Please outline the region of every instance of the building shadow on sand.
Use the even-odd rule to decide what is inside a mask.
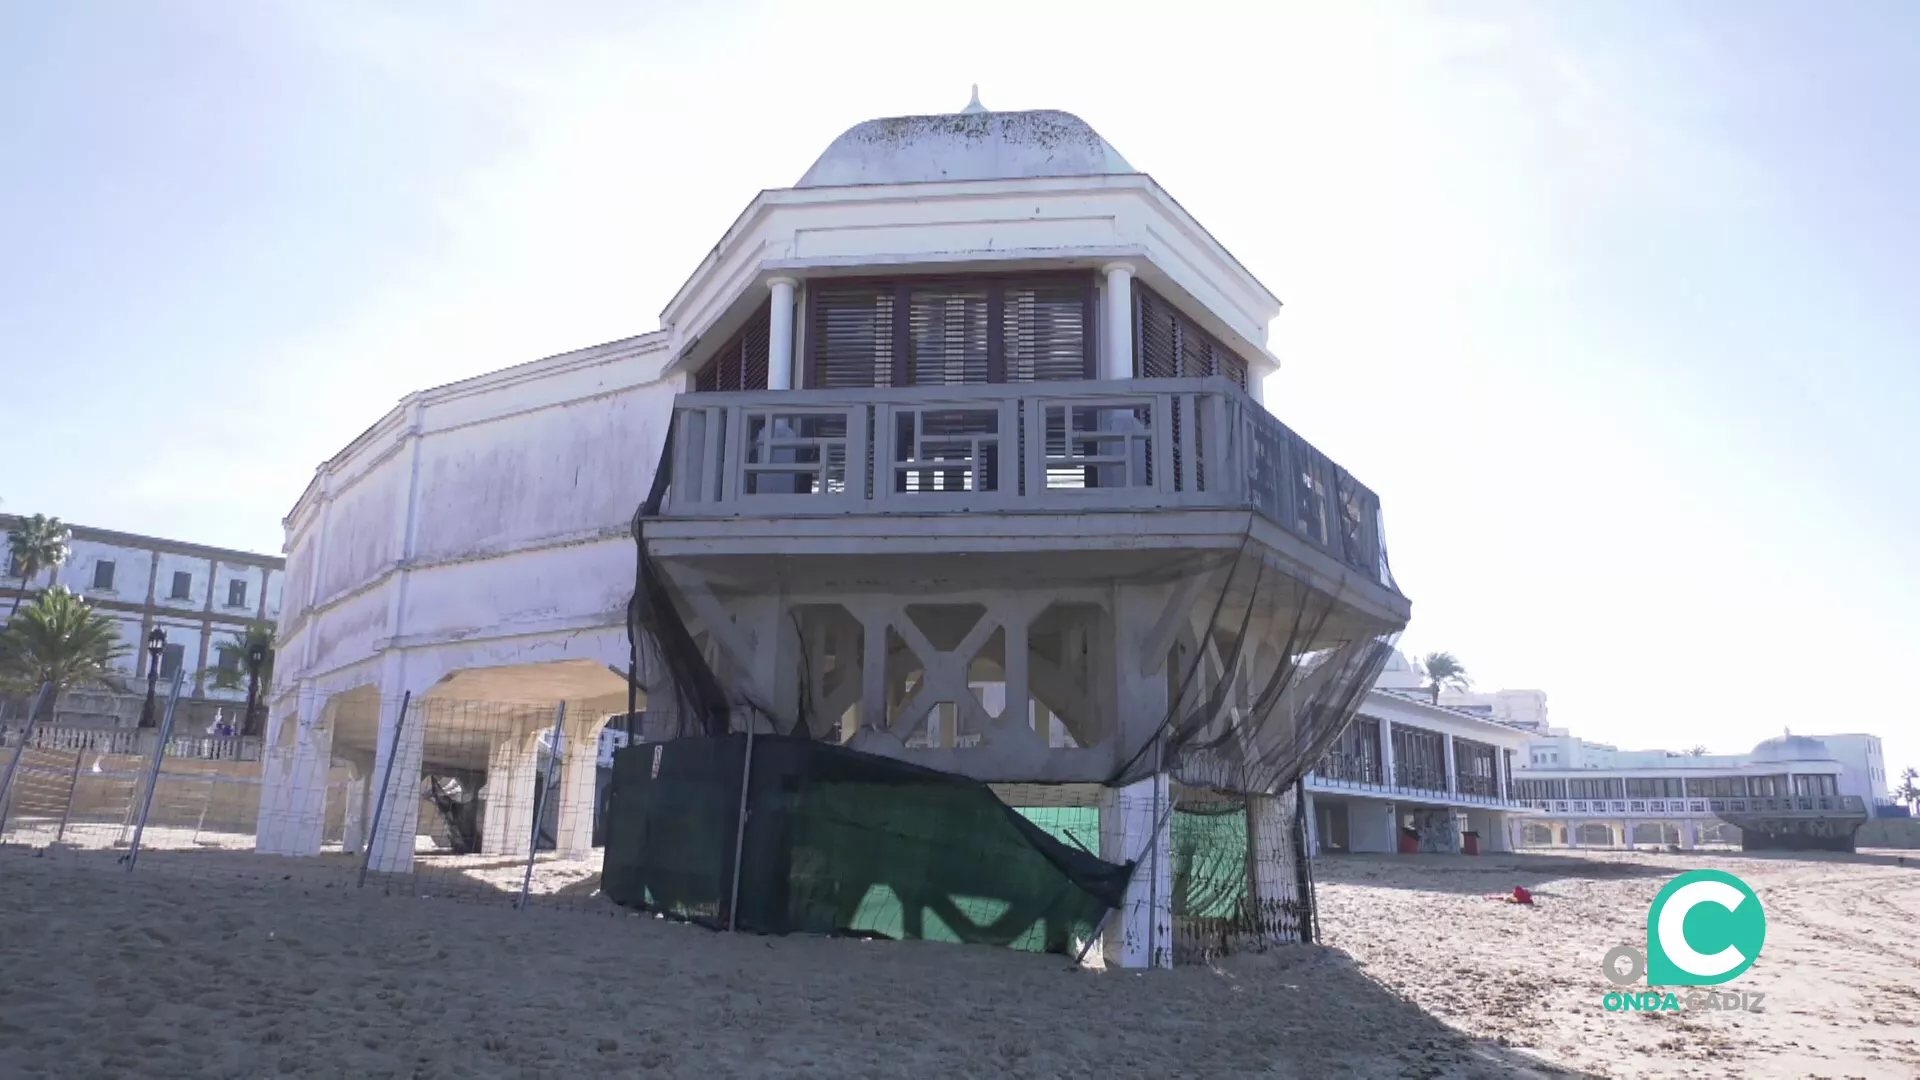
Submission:
[[[1342,855],[1317,857],[1312,868],[1317,882],[1470,894],[1510,893],[1516,885],[1536,892],[1552,882],[1572,879],[1595,880],[1671,877],[1690,867],[1675,860],[1662,859],[1657,853],[1647,853],[1647,858],[1599,860],[1550,854],[1502,854],[1479,856],[1441,855]]]
[[[1228,957],[1211,966],[1212,975],[1232,983],[1236,997],[1248,996],[1259,1012],[1276,1020],[1273,1058],[1264,1075],[1312,1077],[1328,1076],[1517,1077],[1588,1078],[1597,1074],[1562,1067],[1529,1050],[1467,1035],[1366,975],[1344,952],[1311,946],[1291,946],[1265,954]],[[1305,1008],[1315,1015],[1298,1015]]]

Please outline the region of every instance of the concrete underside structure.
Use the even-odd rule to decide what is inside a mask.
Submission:
[[[1223,782],[1291,738],[1318,738],[1350,656],[1404,627],[1410,610],[1387,570],[1377,498],[1263,407],[1262,379],[1278,367],[1263,342],[1279,303],[1167,194],[1066,113],[982,113],[884,120],[849,131],[793,189],[760,193],[668,306],[658,332],[417,393],[322,467],[288,519],[288,584],[279,677],[270,713],[261,849],[299,855],[318,850],[313,779],[344,760],[361,788],[349,848],[370,842],[377,871],[411,866],[423,776],[480,793],[486,851],[525,853],[544,770],[558,772],[558,848],[590,849],[596,735],[633,697],[652,731],[692,728],[651,649],[640,650],[637,688],[627,685],[626,605],[637,580],[631,524],[670,440],[669,495],[645,542],[704,661],[735,698],[734,726],[756,722],[994,783],[1121,783],[1102,794],[1101,854],[1146,866],[1110,932],[1109,956],[1129,966],[1168,961],[1165,775],[1151,764],[1170,714],[1190,718]],[[1254,831],[1278,829],[1275,790],[1253,790]],[[562,702],[556,766],[542,764]],[[1279,717],[1257,746],[1253,717]]]

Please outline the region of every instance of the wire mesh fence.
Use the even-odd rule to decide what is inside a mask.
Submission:
[[[660,862],[669,852],[695,850],[712,880],[700,905],[662,894],[622,907],[602,887],[616,790],[615,753],[649,733],[643,715],[630,725],[608,700],[540,704],[431,697],[391,699],[367,689],[327,697],[292,695],[275,703],[262,738],[239,740],[154,729],[15,728],[0,734],[0,769],[13,777],[0,800],[0,855],[68,859],[114,871],[289,882],[301,888],[375,889],[390,895],[613,914],[642,907],[724,928],[735,912],[782,913],[748,929],[989,943],[1111,961],[1129,950],[1180,963],[1312,937],[1311,902],[1294,799],[1233,796],[1160,780],[1117,789],[1091,784],[962,784],[930,802],[901,802],[898,789],[812,784],[779,788],[785,825],[756,807],[740,824],[747,773],[714,776],[708,789],[679,807],[667,831],[634,839],[623,857]],[[1117,873],[1112,891],[1068,895],[1070,885]],[[643,770],[667,743],[652,742],[622,756]],[[713,816],[693,812],[700,799],[726,812]]]

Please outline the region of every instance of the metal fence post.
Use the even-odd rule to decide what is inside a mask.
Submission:
[[[548,767],[542,785],[536,794],[532,829],[529,838],[529,851],[523,877],[522,887],[517,907],[524,909],[529,898],[531,877],[538,848],[539,838],[547,794],[553,783],[554,774],[562,748],[563,726],[566,714],[566,703],[562,702],[557,709],[550,746]]]
[[[0,778],[0,837],[4,836],[6,817],[14,778],[19,765],[31,741],[42,701],[51,690],[51,683],[43,683],[36,692],[32,700],[21,735],[19,745],[4,774],[4,778]]]
[[[731,892],[728,907],[728,932],[735,931],[737,924],[737,906],[740,888],[740,873],[742,862],[745,829],[750,811],[749,794],[756,722],[750,713],[747,720],[746,740],[732,869]]]
[[[363,844],[363,857],[358,879],[357,887],[364,887],[378,833],[379,826],[401,738],[410,707],[411,690],[405,692],[396,721],[394,736],[389,748],[389,756]]]
[[[75,760],[70,776],[69,793],[67,797],[58,828],[55,843],[63,843],[65,830],[69,823],[77,791],[77,782],[86,751],[85,747],[75,749]]]
[[[159,779],[167,744],[170,738],[180,693],[184,680],[184,664],[176,670],[149,770],[147,786],[126,862],[129,873],[134,870]]]
[[[1298,933],[1303,944],[1314,944],[1319,938],[1317,922],[1317,908],[1311,864],[1311,834],[1304,788],[1304,776],[1296,779],[1294,788],[1296,816],[1292,839],[1295,847],[1297,883],[1300,901],[1303,906],[1299,920]]]

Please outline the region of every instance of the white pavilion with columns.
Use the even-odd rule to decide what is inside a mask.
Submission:
[[[1279,367],[1265,342],[1280,302],[1166,192],[1078,118],[1058,111],[988,112],[976,100],[963,113],[870,120],[840,135],[793,187],[759,192],[663,310],[660,330],[415,393],[324,465],[286,519],[288,574],[262,806],[261,848],[292,855],[319,851],[326,770],[345,762],[356,778],[390,777],[373,867],[403,871],[413,858],[421,771],[485,773],[488,796],[531,784],[538,736],[567,702],[559,838],[563,855],[589,851],[596,734],[627,706],[626,608],[636,580],[631,522],[670,437],[670,496],[644,534],[710,667],[755,707],[739,717],[997,783],[1048,782],[1099,790],[1154,739],[1190,666],[1203,700],[1216,679],[1237,680],[1222,709],[1243,710],[1259,673],[1287,660],[1290,608],[1249,614],[1237,670],[1209,623],[1223,594],[1249,587],[1229,567],[1250,552],[1302,604],[1326,602],[1319,643],[1396,633],[1410,612],[1386,568],[1377,499],[1264,408],[1262,382]],[[525,853],[531,819],[488,810],[486,850]],[[1153,829],[1140,821],[1102,822],[1115,861],[1140,857]],[[359,846],[376,783],[356,786],[346,842]],[[641,692],[650,725],[672,716],[675,694]],[[454,702],[514,702],[453,725]],[[1164,963],[1149,947],[1126,946],[1121,963]],[[643,655],[639,683],[659,690],[659,663]],[[395,728],[409,697],[423,721]],[[1165,793],[1164,775],[1129,790]]]

